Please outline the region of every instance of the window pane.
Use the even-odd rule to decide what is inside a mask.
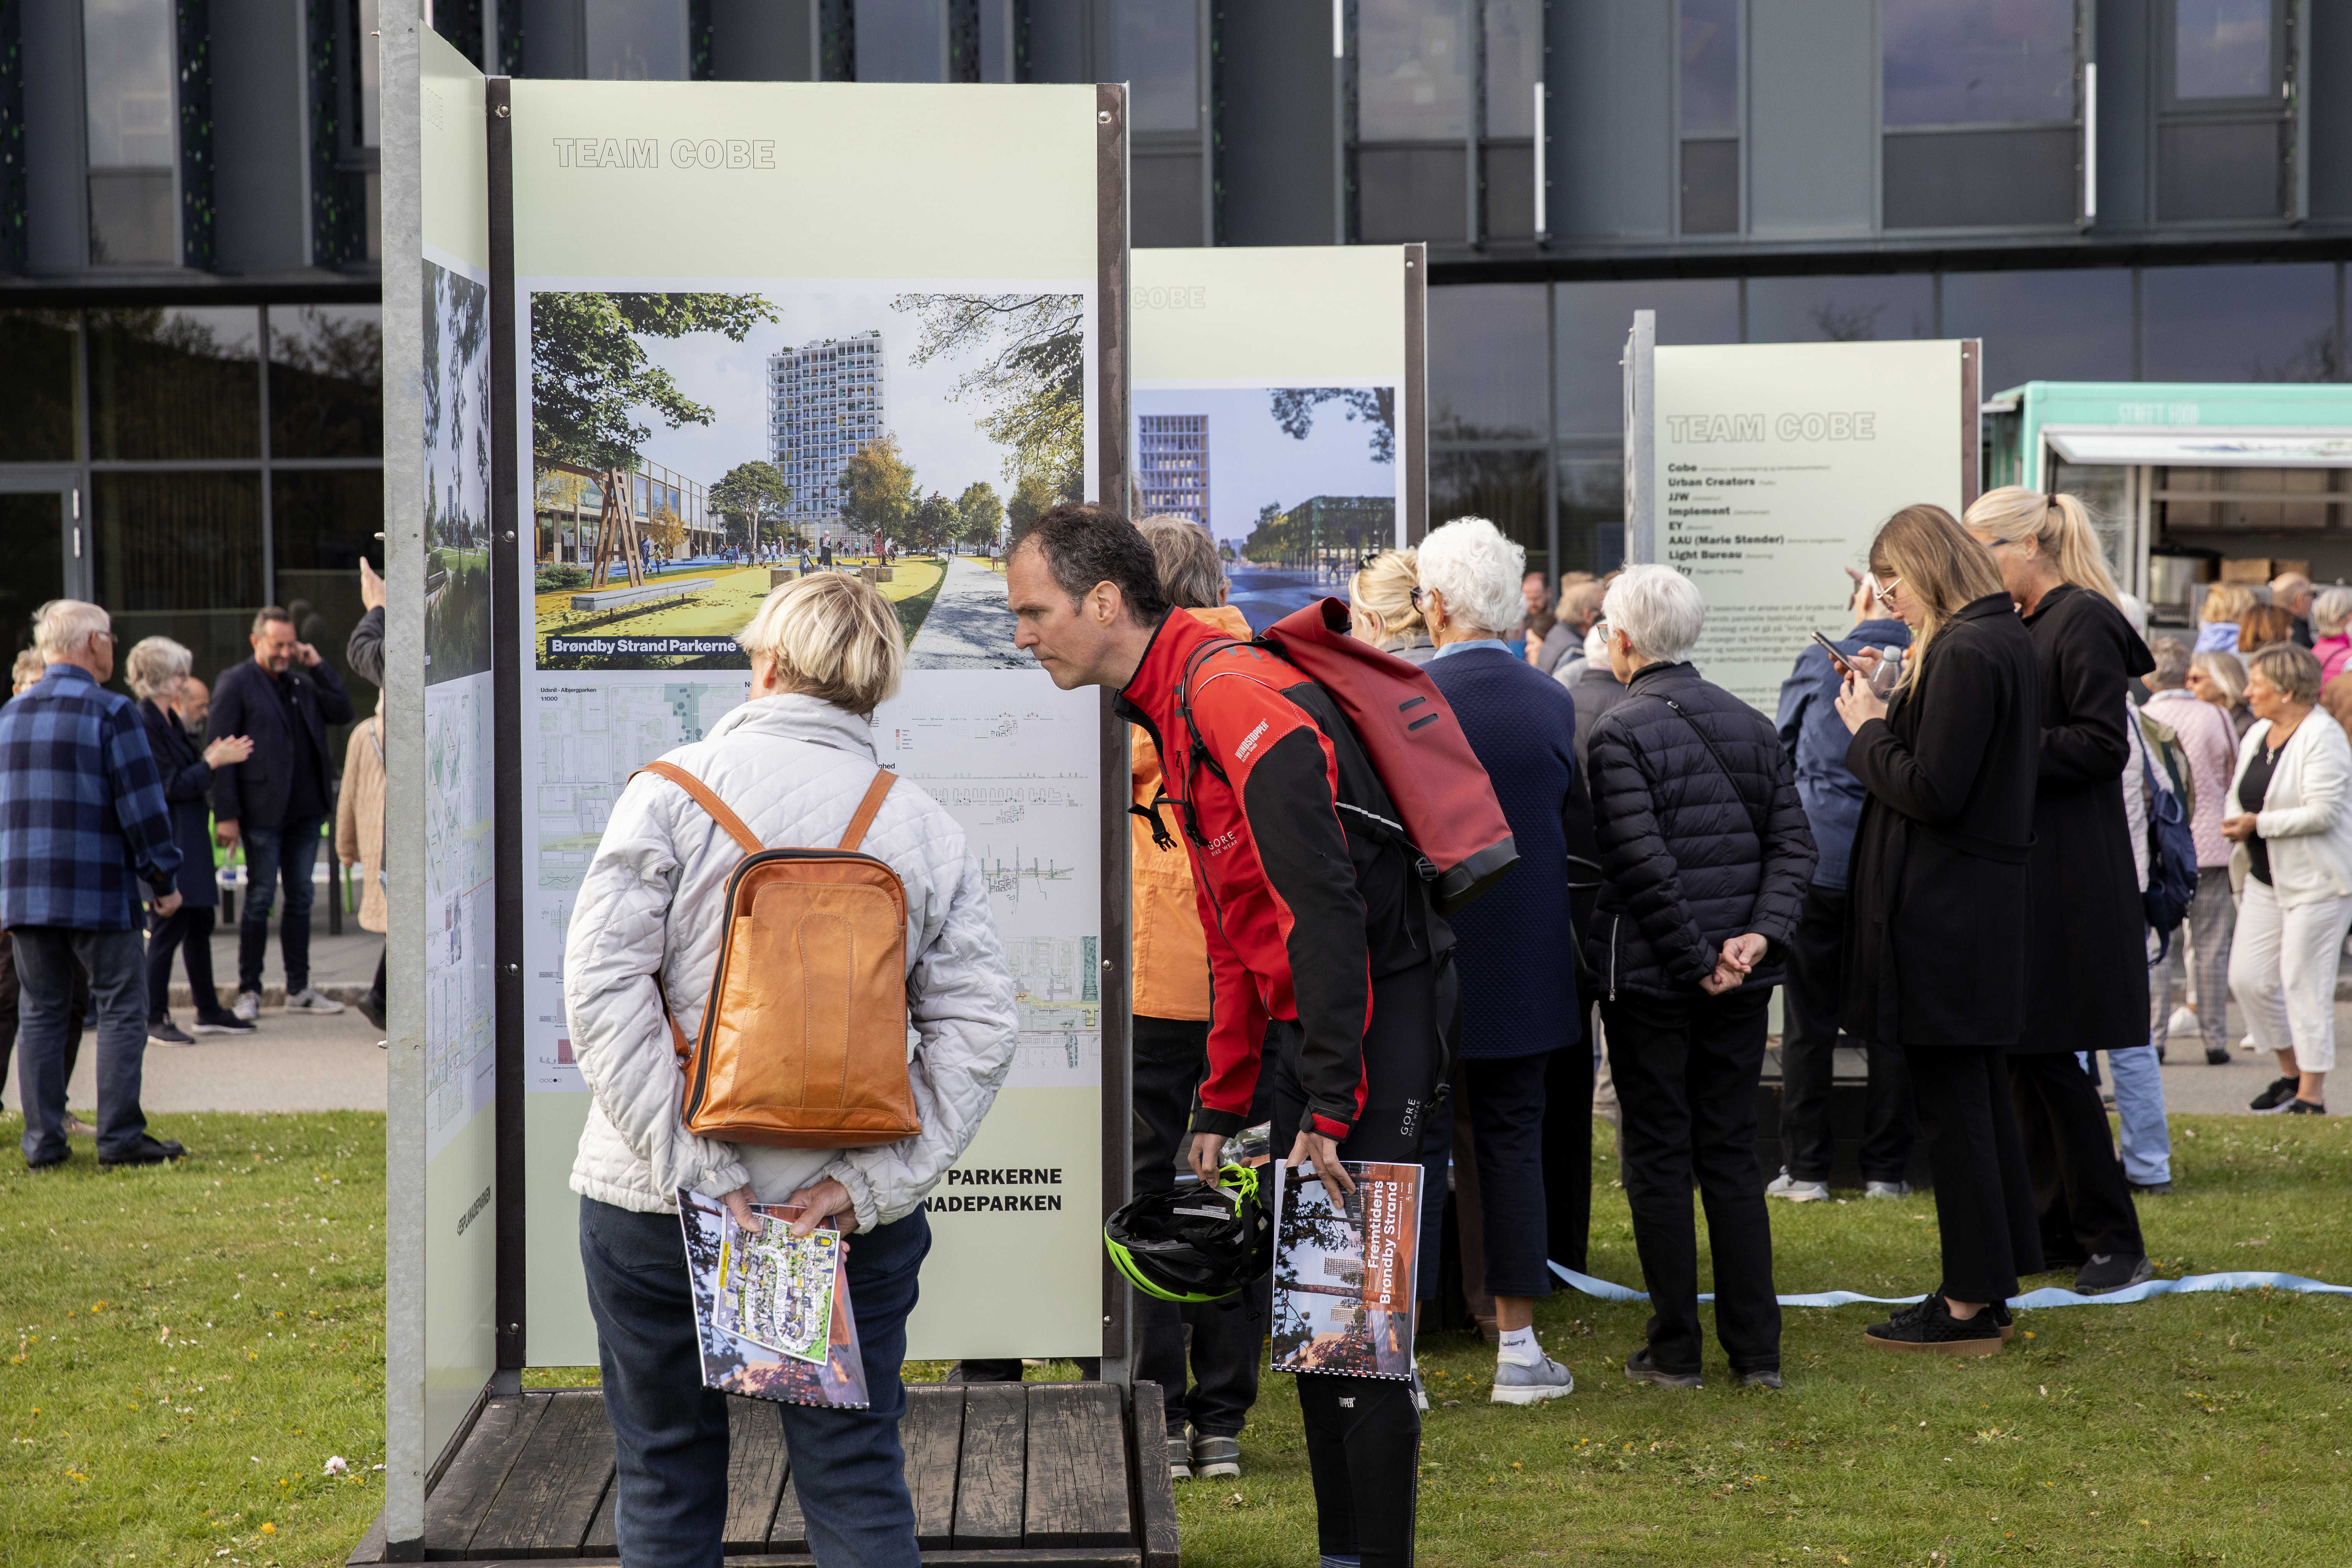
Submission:
[[[1736,140],[1685,141],[1681,147],[1681,230],[1685,235],[1736,233],[1739,224],[1739,141]]]
[[[1458,241],[1466,232],[1466,174],[1464,148],[1458,143],[1418,148],[1366,149],[1357,154],[1359,239],[1364,242]]]
[[[682,80],[687,78],[685,0],[584,0],[586,77],[593,79]]]
[[[1534,132],[1534,86],[1543,76],[1543,7],[1539,0],[1486,0],[1486,134],[1492,137],[1531,137]]]
[[[99,459],[219,459],[259,456],[259,393],[256,365],[258,312],[251,308],[125,308],[89,312],[93,421],[91,454]]]
[[[2181,99],[2267,97],[2272,89],[2271,13],[2273,0],[2175,0],[2175,97]]]
[[[2280,218],[2284,213],[2284,182],[2285,127],[2275,120],[2237,123],[2184,122],[2158,127],[2158,213],[2165,221]]]
[[[1132,128],[1139,131],[1192,131],[1198,126],[1195,0],[1111,0],[1110,78],[1131,83],[1130,115]]]
[[[1885,340],[1928,338],[1933,332],[1933,290],[1931,279],[1923,274],[1875,277],[1816,277],[1751,278],[1748,286],[1748,342]]]
[[[1463,516],[1483,516],[1492,520],[1501,532],[1524,547],[1528,571],[1549,570],[1545,518],[1547,453],[1538,449],[1524,451],[1433,450],[1430,455],[1429,518],[1433,528]]]
[[[857,80],[868,82],[942,82],[946,78],[947,52],[945,0],[856,0],[855,13]]]
[[[2343,357],[2336,338],[2334,266],[2322,264],[2152,268],[2142,273],[2143,373],[2147,381],[2214,382],[2257,381],[2311,382],[2340,378]]]
[[[74,441],[77,314],[69,309],[0,308],[0,366],[8,367],[0,376],[0,462],[63,462],[74,459]]]
[[[1682,0],[1678,52],[1680,126],[1684,135],[1730,135],[1739,131],[1738,0]]]
[[[1531,141],[1516,145],[1487,146],[1482,150],[1486,234],[1492,238],[1528,238],[1534,235],[1534,151]]]
[[[1465,0],[1360,0],[1357,42],[1359,59],[1359,138],[1365,141],[1463,139],[1468,131],[1466,66],[1465,60]]]
[[[1884,122],[1886,126],[2070,120],[2074,118],[2074,0],[1884,0],[1883,26]]]
[[[1563,284],[1557,287],[1555,300],[1555,388],[1559,434],[1563,437],[1619,434],[1622,431],[1623,405],[1622,355],[1635,309],[1656,311],[1656,341],[1662,344],[1735,343],[1739,340],[1738,281],[1730,279],[1685,279]]]
[[[110,612],[125,647],[151,634],[173,637],[193,650],[194,674],[215,685],[220,672],[250,655],[247,637],[252,616],[263,602],[259,476],[252,473],[194,472],[191,473],[101,473],[93,476],[97,601]]]
[[[173,167],[178,160],[173,120],[175,56],[173,9],[169,0],[87,0],[84,6],[89,165],[93,168]]]
[[[16,653],[32,645],[33,619],[41,605],[64,591],[64,535],[67,500],[59,491],[0,492],[0,550],[5,550],[11,570],[0,578],[0,656],[13,660]]]
[[[356,129],[360,146],[375,149],[379,144],[381,79],[381,52],[378,36],[381,0],[357,0],[358,18],[357,33],[359,114]]]
[[[1943,283],[1942,336],[1983,339],[1982,386],[1988,392],[2034,380],[2125,381],[2132,379],[2131,274],[2126,268],[1946,274]]]
[[[342,679],[359,717],[363,718],[376,707],[376,687],[352,674],[344,658],[348,638],[364,612],[359,594],[357,567],[363,555],[373,564],[382,560],[383,548],[373,537],[383,526],[382,472],[373,470],[275,474],[272,480],[272,531],[276,556],[275,591],[278,601],[293,612],[298,637],[314,646]],[[341,766],[345,732],[339,727],[329,732],[336,768]]]
[[[1449,286],[1428,290],[1428,340],[1432,440],[1541,439],[1546,417],[1547,371],[1543,352],[1545,301],[1541,284]]]
[[[1202,243],[1202,161],[1197,152],[1176,152],[1139,148],[1133,151],[1129,165],[1131,243],[1137,247],[1196,246]]]
[[[116,171],[92,171],[89,177],[90,257],[95,266],[141,265],[167,267],[176,265],[177,225],[174,220],[173,175],[168,172]]]
[[[269,313],[269,384],[272,454],[275,458],[375,456],[382,454],[382,339],[379,306],[305,305],[271,307]]]
[[[1602,575],[1624,564],[1623,468],[1622,455],[1570,450],[1559,464],[1558,493],[1559,519],[1560,572],[1581,570]]]
[[[2072,225],[2077,210],[2077,130],[2070,125],[2041,129],[1913,132],[1883,137],[1883,221],[1888,229],[1955,226]]]

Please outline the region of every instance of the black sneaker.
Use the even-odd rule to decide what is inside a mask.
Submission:
[[[2005,1302],[1996,1301],[1988,1304],[1982,1311],[1991,1316],[1999,1330],[2000,1339],[2005,1343],[2013,1339],[2016,1332],[2010,1310]]]
[[[2324,1115],[2327,1113],[2325,1105],[2305,1101],[2298,1096],[2291,1100],[2284,1108],[2284,1113],[2294,1114]]]
[[[194,1041],[187,1033],[180,1030],[173,1020],[167,1017],[160,1020],[150,1022],[147,1033],[150,1044],[175,1047],[194,1046]]]
[[[2146,1197],[2168,1196],[2172,1193],[2172,1184],[2168,1179],[2151,1183],[2127,1182],[2127,1186],[2134,1194]]]
[[[1780,1390],[1784,1385],[1781,1372],[1773,1368],[1761,1368],[1736,1374],[1739,1385],[1745,1388]]]
[[[2226,1048],[2208,1048],[2205,1052],[2206,1064],[2212,1066],[2226,1066],[2230,1064],[2231,1059],[2230,1053]]]
[[[362,994],[355,1005],[373,1028],[382,1029],[385,1026],[385,1014],[383,999],[373,992]]]
[[[2001,1333],[1989,1306],[1966,1321],[1953,1319],[1943,1296],[1937,1294],[1865,1330],[1864,1341],[1880,1348],[1901,1353],[1927,1353],[1955,1355],[1993,1355],[2002,1349]]]
[[[2296,1097],[2299,1082],[2298,1076],[2281,1076],[2250,1103],[2250,1110],[2258,1113],[2277,1113],[2284,1111],[2288,1103]]]
[[[192,1026],[192,1032],[196,1035],[252,1035],[257,1033],[257,1026],[225,1009],[208,1014],[199,1014]]]
[[[1624,1365],[1624,1372],[1629,1380],[1652,1384],[1663,1387],[1696,1389],[1704,1387],[1702,1376],[1698,1372],[1677,1374],[1657,1367],[1652,1360],[1650,1349],[1645,1345],[1629,1357]]]
[[[173,1162],[184,1156],[186,1151],[182,1144],[172,1140],[160,1140],[149,1135],[142,1135],[140,1145],[127,1155],[101,1155],[98,1162],[101,1168],[154,1166]]]
[[[2073,1287],[2078,1294],[2092,1295],[2104,1294],[2133,1286],[2153,1278],[2153,1264],[2145,1255],[2095,1254],[2079,1270]]]

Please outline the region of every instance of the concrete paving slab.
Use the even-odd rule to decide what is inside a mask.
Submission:
[[[1005,578],[983,565],[960,556],[950,556],[938,593],[909,648],[909,667],[917,669],[980,669],[1035,668],[1034,658],[1013,645],[1017,624],[1005,598]]]

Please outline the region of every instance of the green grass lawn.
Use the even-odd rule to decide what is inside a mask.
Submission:
[[[2352,1563],[2345,1499],[2352,1446],[2352,1300],[2261,1291],[2024,1313],[2009,1354],[1981,1360],[1885,1354],[1861,1343],[1871,1307],[1789,1312],[1783,1393],[1735,1392],[1711,1346],[1706,1390],[1677,1393],[1625,1384],[1619,1364],[1639,1343],[1645,1309],[1556,1296],[1538,1312],[1542,1337],[1580,1379],[1573,1397],[1523,1410],[1486,1403],[1492,1354],[1468,1335],[1425,1335],[1422,1360],[1437,1406],[1426,1423],[1420,1553],[1426,1563],[1820,1564],[2334,1564]],[[82,1145],[68,1169],[36,1177],[0,1165],[0,1561],[12,1568],[108,1563],[338,1564],[381,1505],[382,1117],[174,1115],[158,1127],[198,1152],[174,1170],[100,1174]],[[2176,1196],[2140,1206],[2153,1250],[2166,1274],[2256,1268],[2352,1282],[2352,1129],[2336,1121],[2176,1118]],[[1285,1378],[1268,1377],[1237,1483],[1188,1482],[1177,1493],[1187,1561],[1225,1568],[1309,1563],[1313,1514],[1295,1402]],[[1931,1201],[1773,1206],[1780,1288],[1901,1293],[1933,1282]],[[1638,1282],[1624,1202],[1601,1170],[1594,1216],[1594,1272]],[[551,1369],[530,1383],[593,1381],[593,1374]],[[350,1463],[343,1478],[322,1474],[330,1454]]]

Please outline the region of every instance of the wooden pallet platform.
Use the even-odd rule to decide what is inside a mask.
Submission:
[[[1122,1408],[1121,1389],[1106,1383],[910,1385],[901,1436],[924,1563],[991,1568],[1177,1568],[1173,1492],[1162,1459],[1164,1412],[1157,1385],[1137,1385]],[[572,1568],[618,1568],[613,1440],[600,1390],[568,1388],[487,1399],[425,1498],[425,1560],[477,1568],[527,1561]],[[724,1548],[731,1568],[802,1568],[814,1563],[779,1419],[767,1402],[730,1397],[730,1452]],[[382,1521],[348,1561],[353,1565],[384,1561]]]

